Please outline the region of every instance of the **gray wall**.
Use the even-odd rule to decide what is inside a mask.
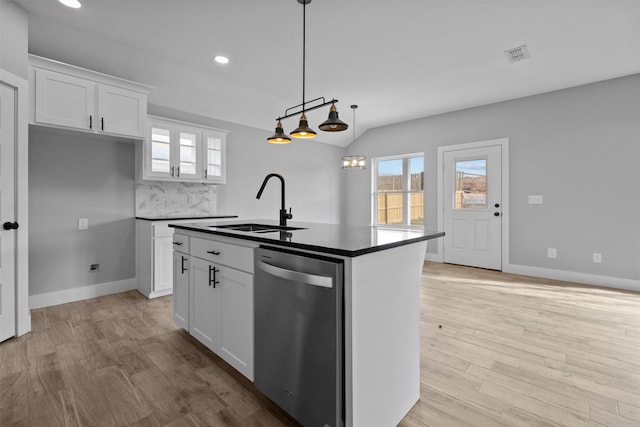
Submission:
[[[28,60],[27,54],[28,36],[28,17],[25,11],[10,0],[0,0],[0,68],[25,79],[27,78]]]
[[[95,284],[135,278],[134,161],[134,144],[70,132],[66,133],[31,126],[29,144],[29,179],[30,227],[29,248],[30,270],[30,295],[45,293]],[[78,231],[78,218],[89,218],[89,228],[85,231]],[[89,273],[89,267],[93,263],[100,263],[99,273]]]
[[[364,154],[369,158],[416,152],[425,152],[426,228],[437,228],[437,147],[441,146],[507,137],[510,141],[510,260],[512,264],[636,280],[640,279],[640,151],[640,75],[626,77],[496,104],[426,118],[375,129],[364,134],[349,147],[348,152]],[[371,173],[352,173],[347,176],[344,212],[347,223],[370,224]],[[527,195],[543,195],[545,203],[541,205],[528,205]],[[546,258],[547,247],[558,248],[557,259]],[[592,252],[602,252],[602,264],[592,263]]]
[[[227,140],[227,184],[218,186],[217,199],[217,213],[222,214],[235,214],[247,219],[277,219],[280,206],[280,184],[278,180],[269,183],[261,199],[255,197],[265,176],[270,173],[280,173],[286,180],[286,206],[292,208],[293,220],[302,221],[336,223],[340,222],[340,198],[342,179],[340,160],[344,149],[312,141],[297,140],[287,145],[275,145],[265,142],[270,132],[262,130],[183,112],[156,105],[149,105],[149,113],[155,115],[216,127],[230,131]]]

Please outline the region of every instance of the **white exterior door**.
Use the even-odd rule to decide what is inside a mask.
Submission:
[[[16,224],[15,175],[15,144],[16,138],[15,115],[15,90],[0,83],[0,224]],[[0,230],[0,342],[16,335],[15,295],[16,289],[15,262],[16,240],[16,231],[12,228],[6,230],[3,226]]]
[[[444,241],[444,262],[498,270],[502,269],[502,149],[499,144],[485,147],[446,151],[443,154],[444,173],[443,180],[443,211],[445,236]]]

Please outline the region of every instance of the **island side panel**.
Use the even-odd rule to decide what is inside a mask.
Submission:
[[[427,241],[416,243],[352,258],[346,312],[351,331],[347,335],[346,372],[347,376],[347,426],[360,427],[385,427],[397,425],[419,399],[420,393],[420,314],[419,289]]]

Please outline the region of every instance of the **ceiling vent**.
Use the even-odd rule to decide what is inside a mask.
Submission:
[[[504,51],[505,54],[509,63],[513,63],[522,61],[531,58],[527,45],[523,45],[518,47],[517,47]]]

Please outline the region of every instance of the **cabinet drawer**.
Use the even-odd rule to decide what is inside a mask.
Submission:
[[[180,252],[189,254],[190,249],[190,240],[188,236],[183,235],[175,233],[172,238],[173,245],[173,249]]]
[[[253,248],[204,239],[196,238],[191,238],[190,252],[192,256],[198,257],[207,260],[251,273],[253,273]]]

